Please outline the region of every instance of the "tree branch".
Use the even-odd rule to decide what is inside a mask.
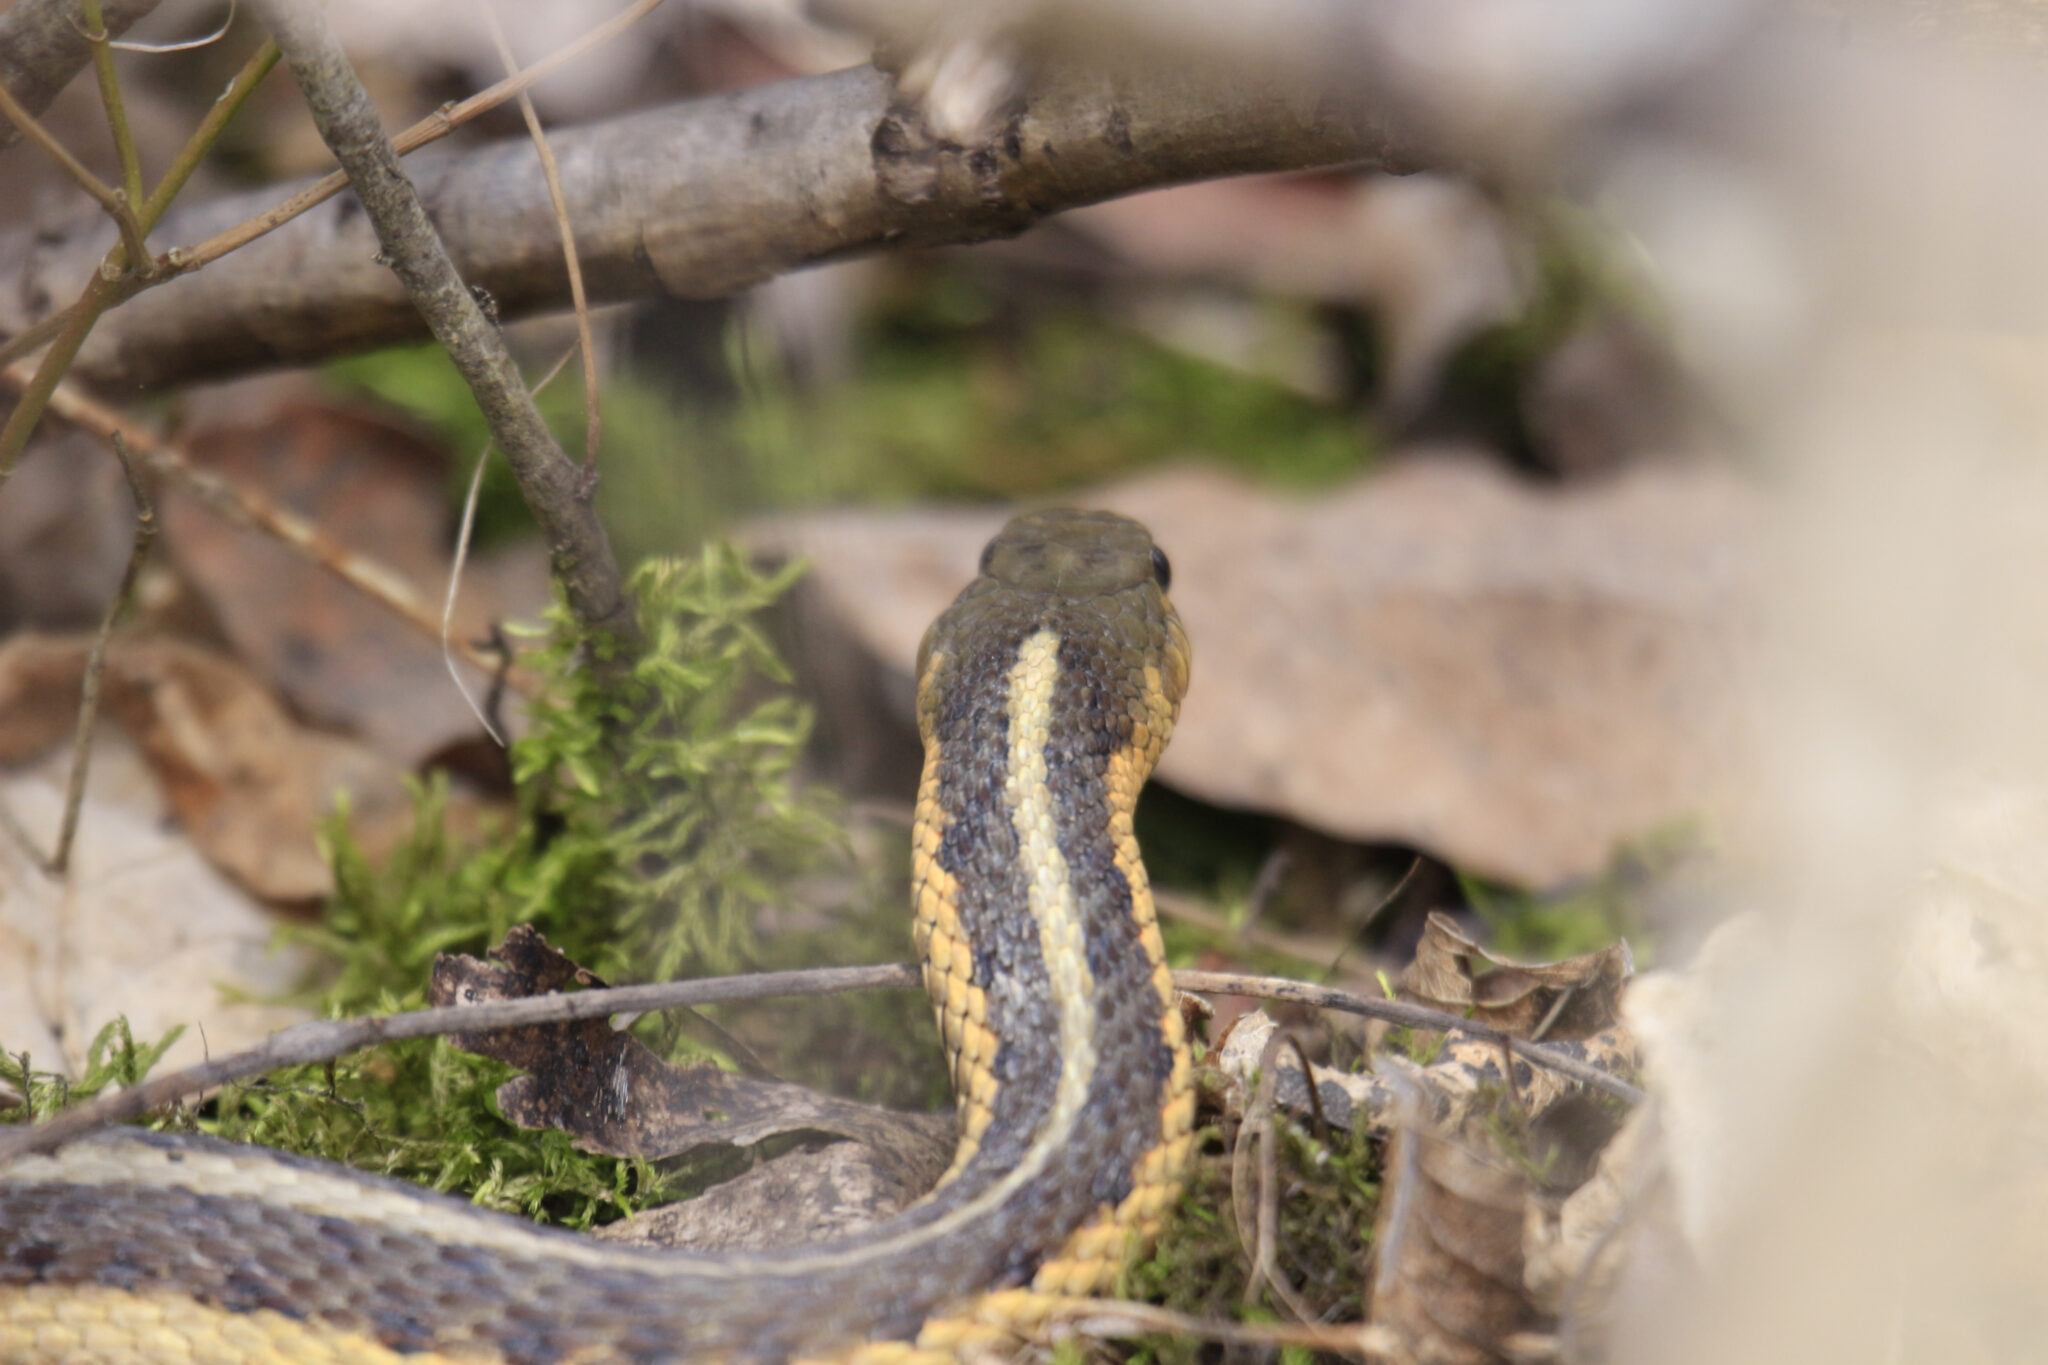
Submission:
[[[586,480],[549,431],[499,331],[456,268],[403,169],[377,115],[318,5],[306,0],[257,0],[257,7],[302,90],[322,136],[348,176],[379,242],[378,262],[389,266],[423,320],[465,379],[548,544],[554,577],[562,584],[571,608],[585,625],[629,636],[635,628],[608,539],[592,508]]]
[[[983,143],[965,147],[936,140],[913,111],[895,105],[890,80],[871,66],[804,78],[551,134],[593,303],[668,293],[695,298],[721,295],[804,266],[881,249],[966,243],[1013,235],[1058,211],[1170,183],[1353,162],[1402,168],[1418,161],[1367,115],[1308,86],[1161,66],[1111,78],[1070,68],[1053,72],[1022,111]],[[72,374],[90,383],[127,390],[306,361],[424,335],[424,326],[389,273],[373,261],[380,247],[357,202],[345,195],[221,261],[133,300],[97,328]],[[566,308],[570,297],[544,178],[523,139],[453,154],[423,153],[407,165],[465,280],[490,292],[505,317]],[[0,297],[0,327],[12,332],[34,322],[52,299],[73,297],[109,241],[100,223],[55,237],[0,239],[0,259],[24,261],[17,289]],[[267,209],[279,194],[275,189],[178,211],[157,228],[157,241],[196,242]]]

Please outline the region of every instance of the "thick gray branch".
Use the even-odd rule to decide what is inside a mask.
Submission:
[[[21,0],[0,17],[0,82],[32,114],[40,115],[69,81],[91,61],[91,45],[83,35],[86,26],[79,0]],[[110,35],[117,37],[155,8],[159,0],[102,0],[102,19]],[[12,146],[22,136],[12,124],[0,120],[0,151]]]
[[[806,265],[884,248],[970,242],[1014,234],[1057,211],[1172,182],[1354,162],[1386,165],[1407,160],[1369,119],[1307,89],[1159,70],[1114,81],[1068,72],[1045,81],[1024,111],[982,146],[939,145],[912,113],[892,108],[892,86],[884,74],[865,66],[552,133],[592,300],[612,301],[661,293],[714,297]],[[374,260],[380,247],[355,198],[344,196],[216,264],[139,297],[101,321],[74,374],[121,391],[299,362],[421,335],[424,328],[395,279]],[[505,317],[566,307],[569,295],[545,185],[533,147],[525,139],[458,153],[421,152],[406,164],[464,279],[489,291]],[[0,260],[26,261],[14,290],[0,292],[0,329],[12,332],[73,295],[109,240],[102,224],[89,222],[55,240],[0,239]],[[172,212],[153,238],[190,245],[277,202],[285,188]]]
[[[620,629],[626,609],[616,561],[590,504],[588,482],[548,430],[494,321],[486,317],[448,255],[352,67],[314,0],[258,0],[257,7],[306,97],[318,130],[347,174],[374,229],[382,254],[416,311],[466,380],[548,543],[553,570],[578,618],[588,626]]]

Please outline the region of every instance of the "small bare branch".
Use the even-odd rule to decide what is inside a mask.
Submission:
[[[314,1021],[282,1030],[252,1049],[149,1080],[26,1129],[0,1133],[0,1165],[29,1152],[49,1150],[96,1127],[128,1119],[191,1094],[283,1066],[323,1061],[385,1042],[747,1000],[832,994],[855,990],[907,988],[921,983],[921,969],[913,963],[812,969],[589,990],[356,1019]],[[1401,1002],[1378,1000],[1277,978],[1182,970],[1173,973],[1176,986],[1183,990],[1301,1001],[1431,1030],[1459,1029],[1476,1036],[1497,1036],[1497,1031],[1459,1016]],[[1550,1048],[1515,1042],[1516,1055],[1639,1103],[1642,1093]]]
[[[615,988],[437,1008],[352,1020],[316,1020],[281,1030],[253,1048],[157,1077],[65,1112],[38,1125],[0,1133],[0,1166],[31,1152],[48,1151],[95,1128],[128,1119],[196,1093],[282,1067],[324,1061],[370,1046],[405,1039],[528,1026],[733,1001],[833,994],[851,990],[913,987],[921,981],[919,970],[908,963],[770,973]]]
[[[144,194],[139,156],[126,112],[113,59],[110,37],[102,20],[101,0],[81,0],[81,12],[86,24],[86,37],[92,48],[92,62],[121,168],[127,204],[131,210],[143,202]],[[147,269],[148,255],[138,242],[130,243],[130,264],[137,269]]]
[[[630,638],[636,625],[605,530],[596,517],[581,470],[563,452],[541,416],[500,333],[455,268],[362,87],[318,5],[305,0],[258,0],[258,8],[299,84],[325,141],[345,170],[375,230],[385,260],[468,385],[511,468],[548,545],[554,578],[562,584],[569,606],[586,627]]]

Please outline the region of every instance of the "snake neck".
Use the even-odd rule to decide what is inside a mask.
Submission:
[[[1178,693],[1158,666],[1115,666],[1130,653],[1103,639],[1099,613],[1042,614],[1007,632],[975,631],[965,649],[936,651],[926,667],[919,711],[927,749],[913,841],[914,931],[958,1098],[961,1143],[946,1181],[969,1184],[1042,1177],[1058,1155],[1084,1151],[1097,1162],[1086,1195],[1106,1218],[1149,1181],[1145,1155],[1170,1144],[1178,1155],[1192,1116],[1188,1056],[1132,821],[1137,796],[1172,728]],[[1148,1231],[1149,1213],[1126,1219]]]

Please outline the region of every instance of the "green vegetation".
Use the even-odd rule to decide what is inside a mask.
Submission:
[[[606,375],[599,507],[626,561],[688,549],[736,516],[774,507],[939,497],[1013,499],[1101,481],[1170,459],[1193,457],[1292,488],[1323,486],[1368,466],[1374,448],[1354,415],[1260,376],[1169,348],[1075,301],[1015,307],[971,269],[955,268],[875,309],[850,343],[851,369],[836,381],[799,387],[756,325],[737,317],[727,330],[726,360],[737,398],[693,394],[686,407],[622,365]],[[396,348],[332,363],[324,374],[344,394],[373,397],[429,425],[458,457],[460,484],[488,435],[458,374],[437,346]],[[567,449],[581,449],[584,428],[582,391],[569,372],[539,394],[540,409]],[[516,487],[499,460],[487,469],[479,525],[482,538],[526,524]]]
[[[651,561],[632,577],[645,649],[618,685],[600,692],[588,656],[607,644],[581,636],[566,609],[553,612],[549,642],[528,660],[547,681],[512,756],[519,797],[515,818],[477,842],[458,841],[447,829],[445,785],[430,781],[418,790],[413,836],[379,868],[349,838],[345,811],[331,823],[327,843],[338,886],[322,926],[294,931],[325,949],[334,966],[316,1001],[330,1017],[421,1008],[435,953],[482,953],[516,923],[534,923],[555,946],[607,980],[728,972],[755,962],[754,922],[793,877],[821,865],[841,840],[831,809],[793,783],[790,771],[808,730],[808,713],[777,687],[786,675],[752,618],[791,582],[795,569],[764,578],[729,546],[707,546],[690,562]],[[510,1070],[432,1039],[280,1072],[225,1093],[185,1120],[213,1132],[363,1166],[578,1226],[650,1203],[695,1174],[577,1153],[564,1133],[521,1133],[497,1118],[491,1096]],[[121,1024],[101,1033],[86,1080],[60,1096],[44,1076],[27,1085],[34,1113],[142,1074],[168,1043],[138,1049]]]
[[[1381,1147],[1374,1135],[1335,1130],[1319,1136],[1283,1116],[1275,1120],[1277,1213],[1276,1265],[1322,1322],[1355,1322],[1363,1317],[1364,1268],[1379,1200]],[[1248,1304],[1244,1293],[1252,1257],[1234,1225],[1230,1162],[1219,1132],[1207,1131],[1185,1190],[1155,1252],[1124,1272],[1117,1293],[1205,1319],[1269,1322],[1294,1320],[1266,1287]],[[1202,1343],[1178,1338],[1146,1338],[1131,1360],[1186,1365],[1207,1358]],[[1239,1197],[1236,1205],[1255,1218],[1256,1188]],[[1308,1359],[1287,1347],[1290,1358]]]
[[[30,1054],[0,1054],[0,1087],[21,1097],[21,1104],[0,1105],[0,1123],[24,1123],[42,1120],[70,1105],[92,1099],[110,1087],[127,1087],[143,1079],[184,1031],[177,1027],[152,1044],[137,1044],[125,1018],[117,1018],[101,1028],[89,1046],[84,1074],[75,1082],[62,1074],[36,1068]]]

